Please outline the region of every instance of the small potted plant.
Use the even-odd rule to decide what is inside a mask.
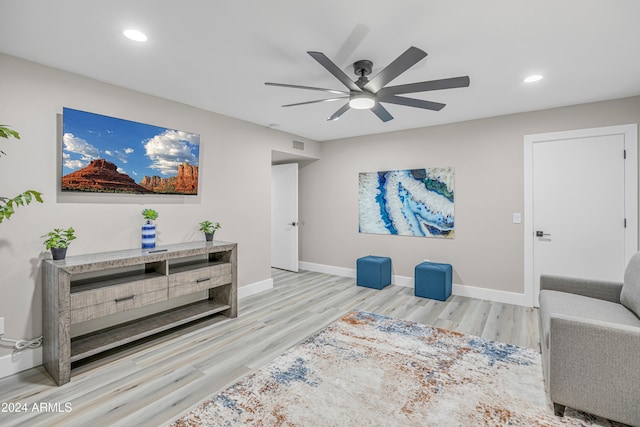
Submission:
[[[57,228],[40,237],[47,237],[43,242],[47,250],[51,250],[52,256],[54,260],[61,260],[65,258],[67,249],[72,240],[76,239],[75,232],[72,226],[67,229],[63,229]]]
[[[157,211],[153,209],[147,208],[142,210],[142,215],[146,222],[142,227],[142,241],[141,241],[143,249],[151,248],[155,248],[156,244],[156,225],[151,222],[155,220],[160,216]]]
[[[157,219],[159,215],[157,211],[153,209],[147,208],[142,211],[143,218],[148,222],[146,223],[152,223],[149,221],[155,220]]]
[[[219,222],[214,223],[208,220],[205,220],[199,223],[200,227],[200,231],[204,232],[205,234],[206,241],[213,241],[213,239],[215,231],[221,228],[221,226]]]

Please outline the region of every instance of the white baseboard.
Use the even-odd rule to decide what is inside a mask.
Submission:
[[[43,351],[42,347],[35,349],[30,349],[28,348],[16,353],[0,356],[0,379],[20,372],[43,364]]]
[[[274,286],[272,277],[265,280],[249,284],[238,288],[238,300],[273,288]]]
[[[392,284],[405,287],[414,288],[414,277],[410,277],[395,275],[393,276],[392,277]]]
[[[530,307],[530,303],[523,292],[523,294],[470,286],[457,284],[452,284],[452,293],[456,295],[502,303],[517,305],[521,306]]]
[[[345,277],[350,277],[355,278],[355,269],[345,268],[307,262],[299,261],[299,268],[305,270],[322,273]]]
[[[484,288],[452,283],[452,294],[467,297],[523,306],[530,306],[525,294],[521,294]],[[356,268],[352,269],[300,261],[299,265],[301,269],[328,274],[356,278]],[[392,278],[392,284],[405,287],[414,288],[414,278],[405,276],[394,275]]]

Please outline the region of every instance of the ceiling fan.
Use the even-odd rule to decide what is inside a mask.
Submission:
[[[425,57],[427,53],[418,48],[412,46],[370,80],[366,77],[371,74],[373,63],[368,60],[359,60],[353,64],[354,72],[359,78],[355,81],[351,80],[337,65],[321,52],[310,51],[306,52],[312,57],[349,89],[348,91],[278,83],[266,82],[265,85],[318,91],[341,95],[337,97],[283,105],[287,107],[348,99],[346,103],[326,120],[336,120],[351,108],[358,109],[371,109],[384,123],[394,118],[380,103],[388,103],[438,111],[447,104],[399,96],[399,94],[404,94],[469,86],[470,81],[468,76],[464,76],[385,87],[390,82]]]

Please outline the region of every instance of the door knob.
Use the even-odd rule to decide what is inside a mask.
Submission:
[[[289,223],[288,224],[288,225],[295,226],[299,225],[298,224],[298,223],[294,221],[295,222]]]
[[[535,233],[536,237],[540,237],[549,236],[551,235],[547,233],[545,233],[542,231],[536,231]]]

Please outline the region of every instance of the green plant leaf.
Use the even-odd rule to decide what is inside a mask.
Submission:
[[[11,200],[9,203],[2,207],[3,213],[6,219],[9,219],[13,214],[15,212],[12,206]]]
[[[4,197],[0,197],[0,212],[2,215],[0,218],[0,224],[3,219],[8,219],[16,212],[14,207],[20,206],[24,206],[30,204],[34,197],[36,201],[41,202],[42,204],[43,200],[40,193],[33,190],[28,190],[23,193],[11,199]]]
[[[43,194],[34,190],[28,190],[23,194],[30,194],[37,202],[42,203],[43,203],[42,195]]]
[[[16,139],[20,139],[20,136],[18,132],[7,127],[7,125],[0,125],[0,137],[7,138],[12,137]]]

